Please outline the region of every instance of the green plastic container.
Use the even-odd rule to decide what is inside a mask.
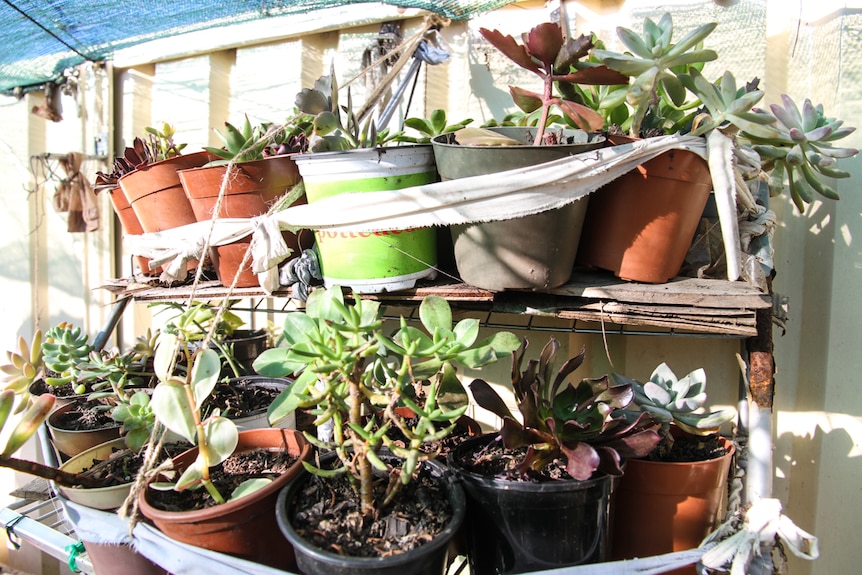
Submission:
[[[357,233],[328,231],[315,231],[324,283],[328,288],[337,285],[348,287],[355,293],[378,293],[412,288],[419,279],[436,277],[437,254],[436,243],[436,232],[432,227],[412,230]],[[307,154],[294,156],[305,186],[308,202],[312,203],[335,195],[399,189],[438,181],[433,150],[430,145],[420,145]]]

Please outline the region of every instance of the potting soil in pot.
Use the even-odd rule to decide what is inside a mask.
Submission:
[[[284,474],[292,464],[296,462],[296,458],[285,451],[272,451],[265,449],[255,449],[248,451],[236,453],[220,464],[209,469],[211,480],[222,495],[226,497],[238,486],[246,480],[259,477],[274,478]],[[167,511],[187,511],[211,507],[217,504],[205,489],[179,491],[169,490],[165,491],[150,489],[147,497],[149,502],[156,508]]]

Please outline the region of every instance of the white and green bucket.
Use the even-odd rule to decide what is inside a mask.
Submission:
[[[417,280],[436,277],[437,254],[436,243],[436,232],[432,227],[419,229],[370,232],[365,233],[318,230],[315,233],[320,259],[321,270],[326,287],[337,285],[348,287],[355,293],[376,293],[396,291],[414,287]],[[438,181],[432,146],[418,145],[307,154],[294,156],[305,186],[308,203],[344,193],[358,193],[399,189]]]

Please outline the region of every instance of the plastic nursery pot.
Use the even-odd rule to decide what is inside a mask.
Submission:
[[[351,557],[325,551],[313,545],[299,535],[291,524],[292,502],[312,475],[305,471],[280,492],[276,506],[276,512],[279,526],[284,536],[294,547],[299,570],[306,575],[429,575],[442,575],[446,572],[449,545],[464,520],[466,505],[464,492],[458,481],[447,472],[445,467],[436,461],[427,461],[422,464],[427,466],[436,479],[445,484],[445,490],[453,512],[453,516],[442,532],[432,540],[410,551],[385,557]]]
[[[592,194],[577,256],[577,264],[609,270],[622,279],[650,283],[664,283],[679,273],[701,218],[712,188],[712,180],[706,161],[695,153],[684,150],[670,150],[607,184]],[[612,137],[617,145],[628,143],[632,139],[621,137]]]
[[[521,573],[605,561],[609,552],[608,509],[611,484],[610,476],[603,475],[584,481],[573,480],[549,481],[540,483],[515,481],[486,476],[469,471],[462,466],[465,457],[499,438],[496,433],[469,439],[449,453],[448,465],[462,483],[467,494],[466,544],[472,573]]]
[[[301,180],[297,167],[292,156],[285,155],[235,164],[229,174],[227,165],[209,166],[180,171],[179,176],[197,221],[207,221],[213,218],[251,218],[265,214],[278,199]],[[210,254],[220,282],[226,286],[230,286],[238,274],[237,287],[254,287],[260,285],[257,276],[251,271],[251,259],[241,269],[240,265],[251,242],[252,237],[248,236],[228,245],[211,248]],[[296,233],[283,232],[284,239],[294,255],[299,253],[300,243]],[[214,212],[225,177],[224,195],[218,214]],[[292,205],[305,204],[304,195]]]
[[[119,437],[121,424],[115,423],[99,429],[85,430],[66,429],[61,426],[62,421],[70,411],[82,404],[78,402],[71,402],[54,410],[49,416],[46,422],[50,433],[51,441],[56,450],[67,457],[72,457],[86,450]]]
[[[199,510],[183,511],[166,511],[153,507],[148,499],[149,489],[142,490],[138,499],[141,512],[165,535],[177,541],[261,563],[273,567],[290,571],[295,570],[295,562],[291,547],[287,545],[279,530],[275,513],[275,506],[279,491],[303,470],[302,460],[309,460],[313,452],[300,431],[283,429],[254,429],[240,432],[236,452],[248,451],[260,447],[275,451],[286,450],[299,459],[286,472],[261,489],[237,500]],[[174,458],[174,467],[183,470],[196,459],[197,451],[196,447]]]
[[[228,383],[233,386],[240,386],[260,390],[282,391],[294,382],[289,378],[278,378],[256,375],[249,375],[236,378],[231,378]],[[270,427],[267,417],[267,405],[243,417],[233,418],[228,413],[227,417],[233,420],[239,430],[266,428]],[[279,421],[275,427],[290,429],[295,429],[295,414],[291,412],[289,416]]]
[[[735,448],[731,442],[722,437],[721,442],[727,451],[726,455],[710,460],[686,463],[657,462],[638,459],[626,461],[625,471],[614,491],[612,507],[613,513],[613,559],[629,559],[687,550],[696,548],[715,526],[726,492],[727,478]],[[695,566],[670,571],[673,575],[696,575]]]
[[[71,501],[94,509],[109,510],[118,508],[130,493],[132,482],[123,484],[98,488],[69,487],[57,484],[56,488],[61,496]],[[71,458],[60,466],[61,470],[71,473],[79,473],[93,466],[95,462],[107,460],[114,452],[127,449],[124,438],[117,438],[88,449]]]
[[[463,281],[474,286],[494,291],[509,289],[550,289],[566,283],[571,275],[588,203],[586,197],[564,207],[510,220],[450,226],[456,266]],[[438,172],[443,180],[490,174],[537,165],[605,146],[605,137],[576,130],[564,130],[561,134],[573,138],[573,143],[536,146],[469,146],[455,144],[454,134],[443,134],[432,139]],[[500,127],[491,130],[528,144],[532,142],[536,128],[516,127]]]
[[[437,253],[436,232],[432,227],[414,230],[347,233],[319,230],[315,235],[320,256],[320,264],[325,286],[343,285],[356,293],[376,293],[413,288],[419,279],[436,277]],[[344,193],[361,193],[405,188],[437,181],[433,150],[429,145],[419,145],[305,154],[294,156],[303,179],[309,204]]]

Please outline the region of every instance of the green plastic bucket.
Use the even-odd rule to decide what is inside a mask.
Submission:
[[[437,254],[436,243],[436,232],[432,227],[422,229],[352,233],[321,230],[315,232],[324,284],[328,287],[339,285],[348,287],[355,293],[378,293],[412,288],[419,279],[436,277]],[[399,189],[438,181],[433,150],[430,145],[419,145],[307,154],[294,156],[305,186],[308,203],[344,193],[356,193]]]

